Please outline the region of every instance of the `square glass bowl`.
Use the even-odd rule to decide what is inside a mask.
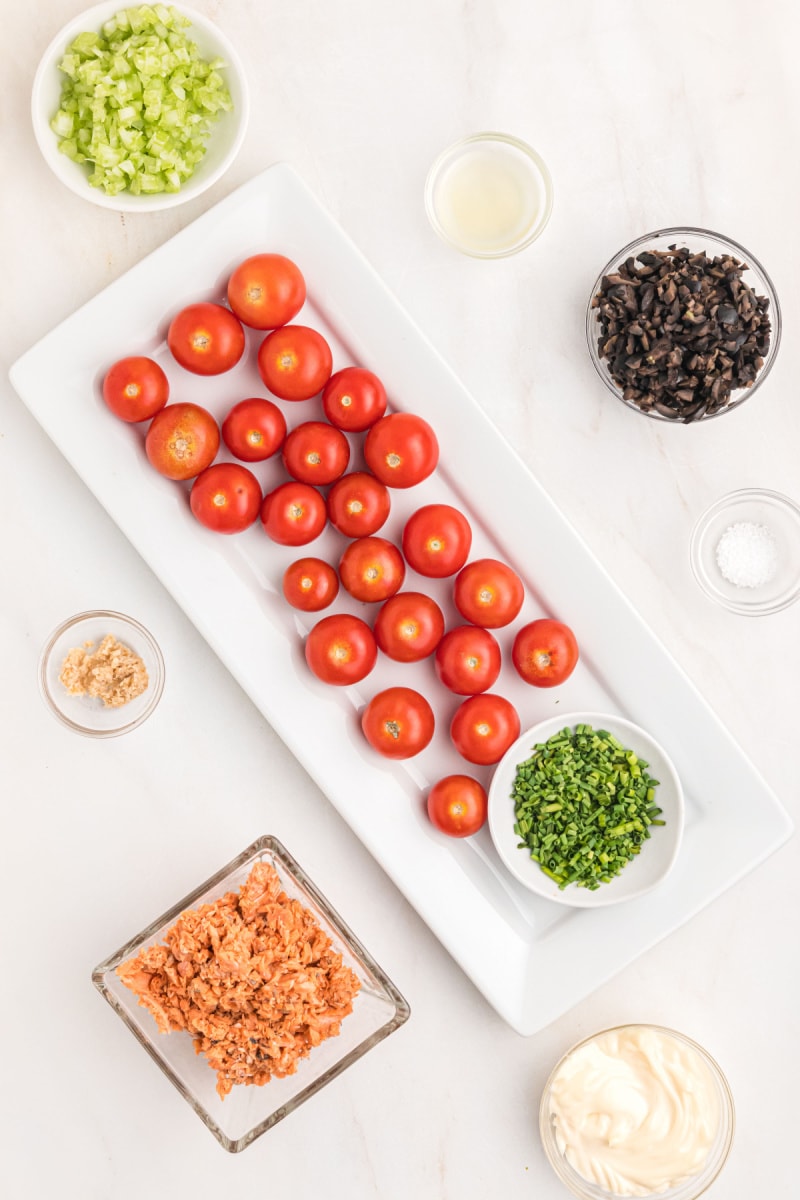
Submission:
[[[402,995],[278,840],[264,835],[99,965],[91,974],[95,986],[225,1149],[233,1153],[241,1151],[311,1097],[409,1019],[410,1009]],[[217,899],[229,891],[238,891],[256,862],[267,862],[277,870],[283,890],[309,910],[361,984],[350,1014],[342,1020],[340,1034],[313,1048],[309,1056],[299,1062],[295,1075],[273,1079],[264,1086],[236,1086],[223,1101],[216,1092],[216,1074],[203,1056],[195,1053],[192,1035],[184,1031],[160,1033],[151,1014],[139,1005],[137,996],[118,977],[115,969],[142,949],[161,942],[166,931],[185,910]]]

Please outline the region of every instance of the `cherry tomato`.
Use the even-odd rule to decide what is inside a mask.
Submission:
[[[538,687],[553,687],[563,682],[570,676],[578,661],[579,649],[574,633],[567,625],[553,619],[538,619],[523,627],[517,634],[512,647],[512,661],[517,671],[526,682]]]
[[[297,426],[288,434],[282,450],[282,459],[287,472],[295,478],[304,482],[321,486],[331,483],[340,477],[346,469],[350,458],[350,445],[344,434],[333,426],[324,421],[308,421]]]
[[[515,619],[521,609],[524,598],[524,587],[519,577],[509,566],[495,559],[485,558],[471,562],[461,570],[455,581],[453,597],[456,608],[466,620],[485,628],[497,628],[505,626]]]
[[[407,413],[394,413],[383,417],[369,429],[364,442],[364,456],[369,469],[388,487],[404,488],[414,486],[426,478],[435,470],[439,456],[438,442],[432,427],[420,417]]]
[[[164,476],[176,480],[187,480],[197,475],[211,464],[219,448],[220,435],[216,421],[206,409],[191,403],[176,403],[161,409],[153,419],[146,435],[145,448],[148,459],[153,467]]]
[[[261,520],[265,531],[272,540],[283,545],[294,546],[304,545],[314,540],[324,529],[326,522],[325,501],[319,492],[308,484],[292,481],[280,485],[264,497],[261,509]]]
[[[253,473],[243,466],[233,463],[221,463],[207,468],[195,480],[190,493],[190,508],[197,520],[211,530],[227,534],[238,533],[251,526],[258,516],[262,500],[261,488]]]
[[[420,592],[399,592],[384,603],[375,620],[373,629],[379,648],[391,659],[401,662],[412,662],[421,660],[433,652],[444,634],[445,622],[440,606],[430,597]]]
[[[248,258],[235,269],[229,279],[227,293],[230,307],[242,323],[259,330],[269,330],[286,324],[297,315],[306,298],[306,285],[300,269],[289,259],[279,254],[263,253]]]
[[[103,382],[103,395],[105,403],[114,415],[124,421],[132,423],[150,419],[166,405],[169,395],[169,385],[167,377],[162,368],[152,359],[140,355],[120,359],[108,371]]]
[[[437,648],[435,658],[435,668],[440,681],[449,689],[458,695],[474,695],[488,690],[497,679],[501,666],[501,651],[496,639],[485,629],[467,625],[456,627],[445,634]]]
[[[381,537],[364,537],[353,541],[344,551],[339,564],[339,573],[342,584],[349,594],[358,600],[368,602],[385,600],[396,593],[402,585],[405,574],[405,567],[402,556],[394,544]]]
[[[362,619],[347,613],[332,615],[322,619],[312,628],[305,642],[305,657],[310,669],[322,682],[343,687],[358,682],[367,676],[374,666],[377,656],[377,647],[371,629]]]
[[[371,535],[381,528],[388,517],[391,505],[389,493],[385,485],[367,472],[353,472],[340,478],[330,489],[327,499],[328,516],[331,523],[338,531],[348,537],[355,538]]]
[[[454,774],[439,780],[430,790],[427,801],[427,809],[431,822],[442,832],[453,837],[467,837],[477,832],[485,823],[488,812],[488,799],[484,788],[474,779],[466,775]]]
[[[309,399],[322,389],[330,377],[332,366],[332,356],[330,348],[324,337],[315,330],[301,325],[286,325],[267,335],[259,349],[257,359],[258,369],[263,381],[273,394],[284,400],[297,401]]]
[[[186,307],[177,314],[170,324],[167,336],[167,343],[174,358],[184,368],[198,375],[214,375],[223,373],[237,364],[243,355],[245,347],[245,335],[240,321],[229,309],[215,303],[197,303]]]
[[[428,701],[418,692],[410,688],[397,686],[388,688],[374,696],[363,711],[361,722],[364,735],[371,746],[385,757],[393,759],[407,759],[421,752],[430,742],[433,736],[435,725],[434,713]]]
[[[465,516],[454,507],[444,504],[431,504],[418,509],[407,521],[402,534],[402,549],[408,564],[421,575],[434,578],[442,578],[452,575],[462,568],[468,556],[472,539],[471,527]]]
[[[347,432],[361,432],[369,428],[384,415],[387,404],[385,388],[378,377],[364,368],[347,367],[332,375],[322,392],[322,403],[325,414],[332,424]]]
[[[314,557],[306,557],[294,561],[284,572],[282,583],[283,594],[288,603],[297,609],[307,612],[321,611],[332,603],[339,591],[339,578],[334,568],[324,560]]]
[[[264,461],[277,452],[285,440],[287,427],[285,418],[278,406],[268,399],[253,397],[241,401],[232,407],[222,423],[222,438],[230,452],[245,462]]]
[[[450,732],[452,742],[461,755],[470,762],[481,765],[494,764],[502,758],[506,751],[520,735],[520,719],[514,706],[502,696],[490,693],[471,696],[460,705],[451,721]]]

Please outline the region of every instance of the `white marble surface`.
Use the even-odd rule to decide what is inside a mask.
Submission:
[[[522,1040],[484,1001],[293,759],[4,381],[0,414],[2,699],[2,1088],[0,1092],[0,1186],[9,1197],[98,1200],[230,1194],[433,1200],[566,1196],[543,1159],[535,1130],[538,1093],[553,1061],[573,1040],[610,1023],[639,1018],[673,1025],[706,1044],[725,1067],[735,1094],[739,1120],[731,1161],[708,1196],[728,1200],[793,1193],[800,1037],[796,924],[800,894],[800,841],[795,839],[737,887],[539,1035]],[[736,487],[764,485],[800,497],[800,414],[791,366],[800,311],[797,185],[798,87],[795,58],[800,16],[790,0],[777,0],[762,12],[742,0],[676,0],[668,6],[528,0],[407,0],[401,7],[313,0],[291,5],[196,0],[237,43],[249,71],[255,109],[244,149],[227,177],[199,200],[163,215],[121,217],[93,206],[54,183],[33,142],[27,107],[35,64],[49,39],[81,6],[69,0],[42,0],[7,10],[1,230],[4,279],[2,353],[5,366],[70,312],[221,197],[274,160],[290,161],[340,221],[663,639],[796,818],[800,606],[759,621],[726,614],[701,597],[688,571],[687,542],[694,519],[713,499]],[[104,954],[259,834],[270,830],[285,840],[409,998],[413,1017],[387,1043],[237,1158],[227,1157],[96,994],[88,972]],[[613,404],[593,374],[583,340],[584,306],[595,272],[615,249],[648,228],[681,222],[721,230],[755,251],[772,275],[783,305],[785,342],[771,377],[752,404],[703,428],[667,428]],[[444,144],[479,128],[502,128],[534,143],[551,166],[557,191],[553,219],[541,241],[517,258],[495,263],[467,260],[438,242],[427,225],[420,197],[428,164]],[[169,685],[156,717],[129,738],[94,743],[74,736],[50,718],[36,691],[37,654],[51,628],[72,612],[103,605],[131,612],[155,630],[168,659]]]

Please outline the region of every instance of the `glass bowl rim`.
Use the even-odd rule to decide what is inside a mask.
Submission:
[[[424,190],[424,205],[429,222],[436,233],[444,242],[468,257],[477,259],[490,260],[510,257],[524,250],[537,240],[548,224],[552,213],[554,196],[552,176],[543,158],[530,144],[514,135],[492,130],[483,130],[460,138],[445,147],[434,160],[427,173]],[[541,218],[535,224],[532,231],[511,247],[500,251],[477,251],[467,249],[445,231],[438,218],[433,200],[433,192],[439,175],[448,160],[463,147],[480,142],[497,142],[511,146],[522,153],[530,160],[540,177],[544,188],[545,200]]]
[[[782,600],[747,603],[746,599],[738,600],[719,593],[711,587],[701,561],[699,546],[701,538],[714,518],[737,503],[762,499],[772,502],[789,513],[796,521],[800,530],[800,504],[785,494],[769,488],[742,488],[731,491],[720,497],[705,509],[695,522],[689,539],[689,563],[696,582],[706,596],[727,610],[736,614],[754,616],[770,615],[790,607],[800,596],[800,565],[793,586]]]
[[[725,235],[704,227],[687,225],[661,227],[633,239],[608,261],[597,277],[590,293],[585,320],[585,335],[591,360],[597,374],[606,387],[617,400],[642,416],[674,426],[698,424],[720,417],[738,408],[754,394],[770,373],[780,348],[782,333],[782,311],[778,294],[771,277],[759,259],[740,243]],[[686,235],[697,235],[713,239],[742,256],[749,269],[762,278],[770,304],[771,340],[767,359],[750,387],[737,389],[743,394],[714,413],[703,417],[697,422],[687,422],[642,409],[632,401],[625,400],[620,391],[614,384],[597,351],[594,329],[597,320],[592,303],[601,286],[603,277],[636,251],[645,248],[645,244],[657,238],[671,237],[686,239]]]
[[[65,726],[85,736],[97,738],[111,738],[131,731],[141,725],[151,714],[159,702],[163,692],[165,679],[165,666],[162,652],[155,638],[143,624],[134,618],[115,610],[107,609],[82,611],[63,621],[48,636],[40,654],[38,670],[39,690],[50,712]],[[47,681],[47,670],[54,647],[61,636],[85,620],[99,620],[110,618],[134,629],[143,638],[152,654],[156,665],[155,679],[150,679],[151,695],[148,702],[137,717],[119,726],[105,729],[94,729],[68,716],[56,702]]]
[[[722,1111],[721,1117],[724,1127],[717,1158],[711,1164],[711,1174],[703,1181],[701,1175],[693,1177],[701,1182],[700,1190],[683,1195],[674,1189],[664,1192],[650,1193],[654,1198],[662,1195],[668,1200],[675,1196],[677,1200],[698,1200],[717,1179],[729,1157],[736,1128],[736,1111],[734,1097],[725,1073],[713,1055],[695,1039],[671,1027],[656,1022],[638,1021],[626,1021],[615,1025],[606,1027],[578,1040],[561,1055],[550,1072],[543,1087],[539,1107],[539,1134],[546,1159],[558,1178],[578,1200],[619,1200],[616,1193],[608,1192],[601,1186],[584,1179],[567,1161],[557,1148],[547,1109],[552,1084],[561,1067],[573,1053],[604,1035],[631,1029],[645,1029],[668,1035],[692,1048],[708,1067],[719,1089]],[[686,1189],[693,1182],[691,1177],[676,1186]],[[711,1160],[707,1158],[704,1170],[708,1169]],[[583,1190],[579,1192],[574,1189],[582,1186]]]

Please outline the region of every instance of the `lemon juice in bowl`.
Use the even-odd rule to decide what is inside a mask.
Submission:
[[[552,185],[546,165],[531,147],[511,136],[495,133],[480,133],[464,139],[445,150],[432,166],[426,185],[426,208],[433,227],[444,240],[466,254],[486,258],[503,257],[517,252],[530,244],[545,228],[552,206]]]

